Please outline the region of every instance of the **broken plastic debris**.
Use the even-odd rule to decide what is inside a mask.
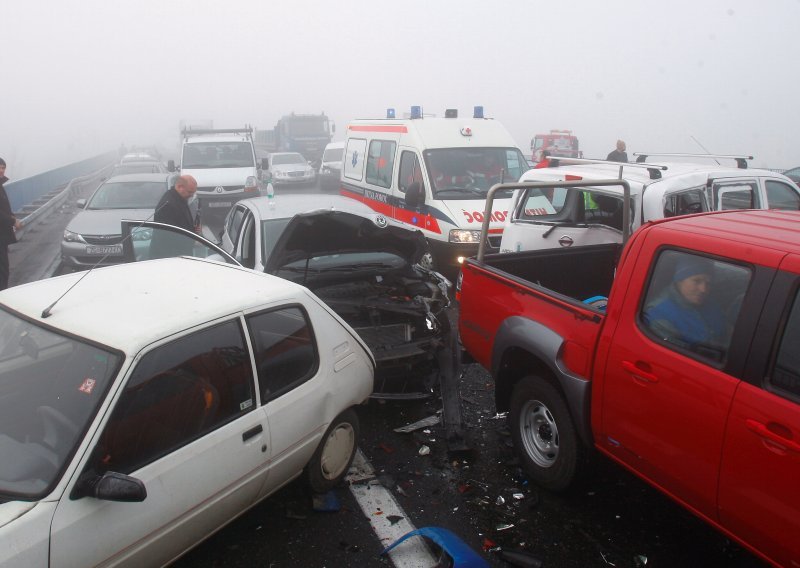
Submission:
[[[484,538],[483,543],[483,549],[486,551],[497,547],[497,545],[495,542],[488,538]]]
[[[648,560],[646,556],[644,555],[638,555],[634,557],[634,563],[637,568],[642,568],[647,565]]]
[[[506,418],[508,414],[507,412],[502,412],[504,413],[497,413],[493,416],[488,419],[495,420],[504,419]]]
[[[489,568],[489,564],[453,533],[446,529],[439,527],[424,527],[408,533],[401,537],[381,552],[381,556],[385,555],[392,549],[402,542],[411,537],[416,536],[426,537],[438,545],[452,560],[452,568]]]
[[[435,425],[440,422],[440,417],[437,413],[437,415],[433,415],[413,423],[408,424],[402,427],[394,429],[394,432],[403,433],[409,433],[419,429]]]
[[[499,505],[497,506],[505,504],[505,500],[502,496],[498,496],[496,500],[496,504]]]
[[[499,524],[495,527],[497,531],[502,531],[507,530],[514,527],[516,525],[512,524]]]
[[[424,455],[428,455],[430,452],[430,448],[426,445],[422,445],[419,449],[419,455],[424,456]]]
[[[405,518],[403,516],[395,515],[390,515],[386,517],[392,526],[396,524],[401,520]]]
[[[324,512],[337,512],[342,508],[335,492],[333,490],[323,494],[314,494],[312,501],[313,511]]]
[[[377,446],[381,449],[386,453],[392,453],[394,452],[394,448],[383,442],[382,442]]]
[[[515,500],[520,500],[524,499],[524,494],[522,493],[515,493],[512,495]]]

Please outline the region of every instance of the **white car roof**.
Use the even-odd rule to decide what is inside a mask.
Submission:
[[[190,328],[239,312],[280,300],[295,300],[306,293],[305,289],[287,280],[214,261],[184,257],[154,260],[95,269],[89,273],[81,272],[37,281],[0,291],[0,304],[20,313],[35,321],[133,355],[152,342]],[[62,294],[65,295],[53,306],[50,317],[42,318],[42,312]],[[80,282],[70,289],[81,278]]]
[[[563,180],[567,175],[579,177],[584,181],[595,179],[612,179],[619,178],[620,165],[623,166],[622,179],[629,182],[632,194],[640,194],[645,186],[656,183],[667,191],[670,187],[690,187],[705,183],[707,179],[769,177],[788,182],[792,181],[782,175],[768,170],[758,169],[745,169],[696,163],[676,162],[658,162],[651,164],[668,167],[660,171],[662,178],[652,180],[647,169],[629,164],[610,162],[608,164],[566,165],[553,168],[530,169],[521,176],[519,182]],[[604,191],[622,193],[622,187],[606,187]]]
[[[247,205],[257,212],[259,219],[273,219],[290,218],[298,214],[321,210],[335,210],[347,212],[366,217],[372,218],[377,214],[372,208],[354,199],[333,194],[283,194],[274,197],[272,201],[267,197],[250,198],[239,202]]]
[[[325,150],[332,149],[342,149],[346,146],[344,141],[339,141],[341,142],[332,142],[326,145]]]

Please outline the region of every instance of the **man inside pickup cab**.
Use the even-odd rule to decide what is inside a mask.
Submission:
[[[693,255],[681,254],[666,290],[658,295],[654,301],[645,307],[644,319],[649,328],[663,340],[691,350],[702,351],[707,348],[712,349],[707,354],[715,358],[723,358],[729,339],[729,327],[723,312],[712,295],[714,266],[711,261]]]

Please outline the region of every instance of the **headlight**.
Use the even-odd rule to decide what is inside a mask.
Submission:
[[[481,231],[479,230],[474,230],[454,229],[449,232],[449,241],[457,243],[480,243]]]
[[[68,230],[64,230],[63,239],[66,242],[74,242],[78,243],[87,244],[80,234]]]
[[[257,188],[257,180],[255,176],[248,176],[246,179],[245,186],[245,190],[252,190]]]

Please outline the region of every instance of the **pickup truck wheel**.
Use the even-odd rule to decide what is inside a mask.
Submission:
[[[573,422],[564,399],[558,389],[545,379],[530,376],[522,379],[514,386],[509,414],[513,441],[525,469],[536,483],[546,489],[553,491],[561,491],[566,489],[575,477],[579,460],[580,444]]]
[[[335,418],[324,435],[318,447],[307,466],[307,478],[312,490],[318,493],[326,493],[339,484],[346,474],[354,458],[357,448],[357,442],[359,434],[359,423],[357,415],[352,409],[348,409]]]

